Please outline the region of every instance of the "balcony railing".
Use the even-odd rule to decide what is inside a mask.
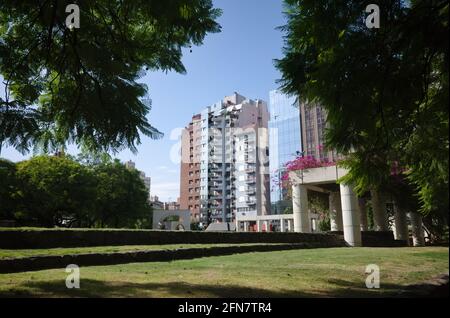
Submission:
[[[245,181],[246,183],[251,184],[256,183],[256,178],[246,178]]]

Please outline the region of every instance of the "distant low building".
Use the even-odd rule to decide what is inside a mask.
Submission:
[[[165,208],[166,206],[165,210],[180,210],[180,206],[178,202],[174,201],[173,202],[169,202],[165,203]]]
[[[174,201],[166,202],[160,201],[158,196],[155,195],[150,197],[150,201],[154,209],[163,210],[168,210],[173,211],[180,210],[180,207],[179,202]]]
[[[154,195],[155,196],[150,196],[150,202],[153,209],[164,210],[164,202],[160,201],[158,196]]]

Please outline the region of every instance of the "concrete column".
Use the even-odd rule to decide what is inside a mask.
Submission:
[[[244,232],[248,232],[249,228],[249,222],[247,221],[242,222],[244,223]]]
[[[409,238],[407,220],[407,216],[405,212],[399,208],[397,204],[394,201],[394,218],[395,230],[394,232],[396,241],[397,240],[403,240],[407,242],[408,245],[409,243]]]
[[[280,219],[280,230],[281,232],[285,232],[285,221],[284,219]]]
[[[368,229],[367,211],[366,204],[366,200],[363,198],[359,198],[358,200],[360,215],[360,223],[361,231],[367,231]]]
[[[340,193],[338,192],[331,192],[329,195],[329,207],[330,217],[331,231],[341,231],[343,230],[342,219],[342,210],[341,206]]]
[[[413,246],[425,246],[424,235],[424,231],[422,225],[422,217],[419,213],[415,213],[411,212],[410,214],[410,218],[412,230]]]
[[[264,221],[264,225],[265,229],[266,232],[270,232],[270,226],[269,221],[265,220],[267,221]]]
[[[340,190],[342,210],[343,226],[344,236],[344,240],[351,246],[361,246],[362,244],[360,226],[360,219],[358,202],[357,197],[353,190],[351,186],[342,184],[340,184]]]
[[[239,222],[236,218],[235,223],[235,231],[238,232],[240,231],[240,220]]]
[[[257,220],[256,222],[257,226],[257,232],[261,232],[262,230],[262,222],[261,220]]]
[[[310,233],[310,224],[307,199],[307,189],[302,185],[298,184],[294,184],[292,187],[293,212],[294,222],[294,232]]]
[[[292,221],[293,220],[289,219],[287,221],[287,231],[290,232],[292,231]]]
[[[316,232],[317,228],[316,221],[317,220],[313,218],[312,220],[311,218],[311,231],[312,233]]]
[[[386,208],[386,203],[384,198],[380,192],[376,190],[371,190],[371,199],[373,214],[375,229],[377,231],[386,231],[388,230],[388,226]]]

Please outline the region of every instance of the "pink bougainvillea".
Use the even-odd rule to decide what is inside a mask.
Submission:
[[[335,165],[335,162],[331,162],[327,160],[319,160],[312,156],[300,156],[295,159],[286,163],[284,167],[284,173],[282,177],[282,180],[287,180],[288,178],[289,172],[294,171],[305,170],[310,168],[314,168]]]
[[[292,171],[300,171],[305,170],[311,168],[323,167],[336,165],[336,162],[330,161],[326,159],[322,160],[318,160],[313,156],[299,156],[293,160],[286,162],[286,163],[281,170],[282,171],[280,180],[274,180],[275,183],[284,187],[289,185],[289,173]]]
[[[391,164],[391,168],[390,175],[392,176],[396,176],[404,174],[406,171],[406,169],[400,165],[398,161],[393,161]]]
[[[405,175],[407,172],[409,170],[404,167],[402,167],[398,161],[393,161],[391,164],[390,175],[393,181],[397,182],[398,183],[403,183],[404,181]]]
[[[272,179],[273,183],[273,188],[278,187],[286,188],[291,184],[289,176],[289,173],[293,171],[301,171],[306,170],[312,168],[324,167],[329,166],[333,166],[338,163],[334,161],[328,161],[327,159],[321,160],[316,159],[314,156],[298,156],[293,160],[286,162],[280,170],[278,170],[279,174],[277,173],[279,177],[277,176]],[[404,181],[405,174],[409,170],[404,167],[402,167],[398,161],[391,162],[390,173],[391,179],[400,183]],[[275,191],[272,188],[271,191]]]

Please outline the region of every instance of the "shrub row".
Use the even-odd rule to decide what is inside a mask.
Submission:
[[[318,243],[324,246],[345,246],[342,236],[333,234],[289,233],[271,232],[267,233],[263,232],[210,232],[188,231],[168,231],[146,230],[98,230],[72,229],[68,230],[52,229],[32,230],[20,229],[8,230],[10,229],[0,230],[0,248],[9,249],[23,249],[46,248],[70,247],[106,246],[129,245],[151,245],[174,244],[200,244],[223,243]]]
[[[394,236],[392,231],[362,231],[361,234],[362,246],[367,247],[396,247],[407,246],[407,242],[402,240],[394,240]],[[332,234],[343,235],[343,231],[331,231],[328,233]]]

